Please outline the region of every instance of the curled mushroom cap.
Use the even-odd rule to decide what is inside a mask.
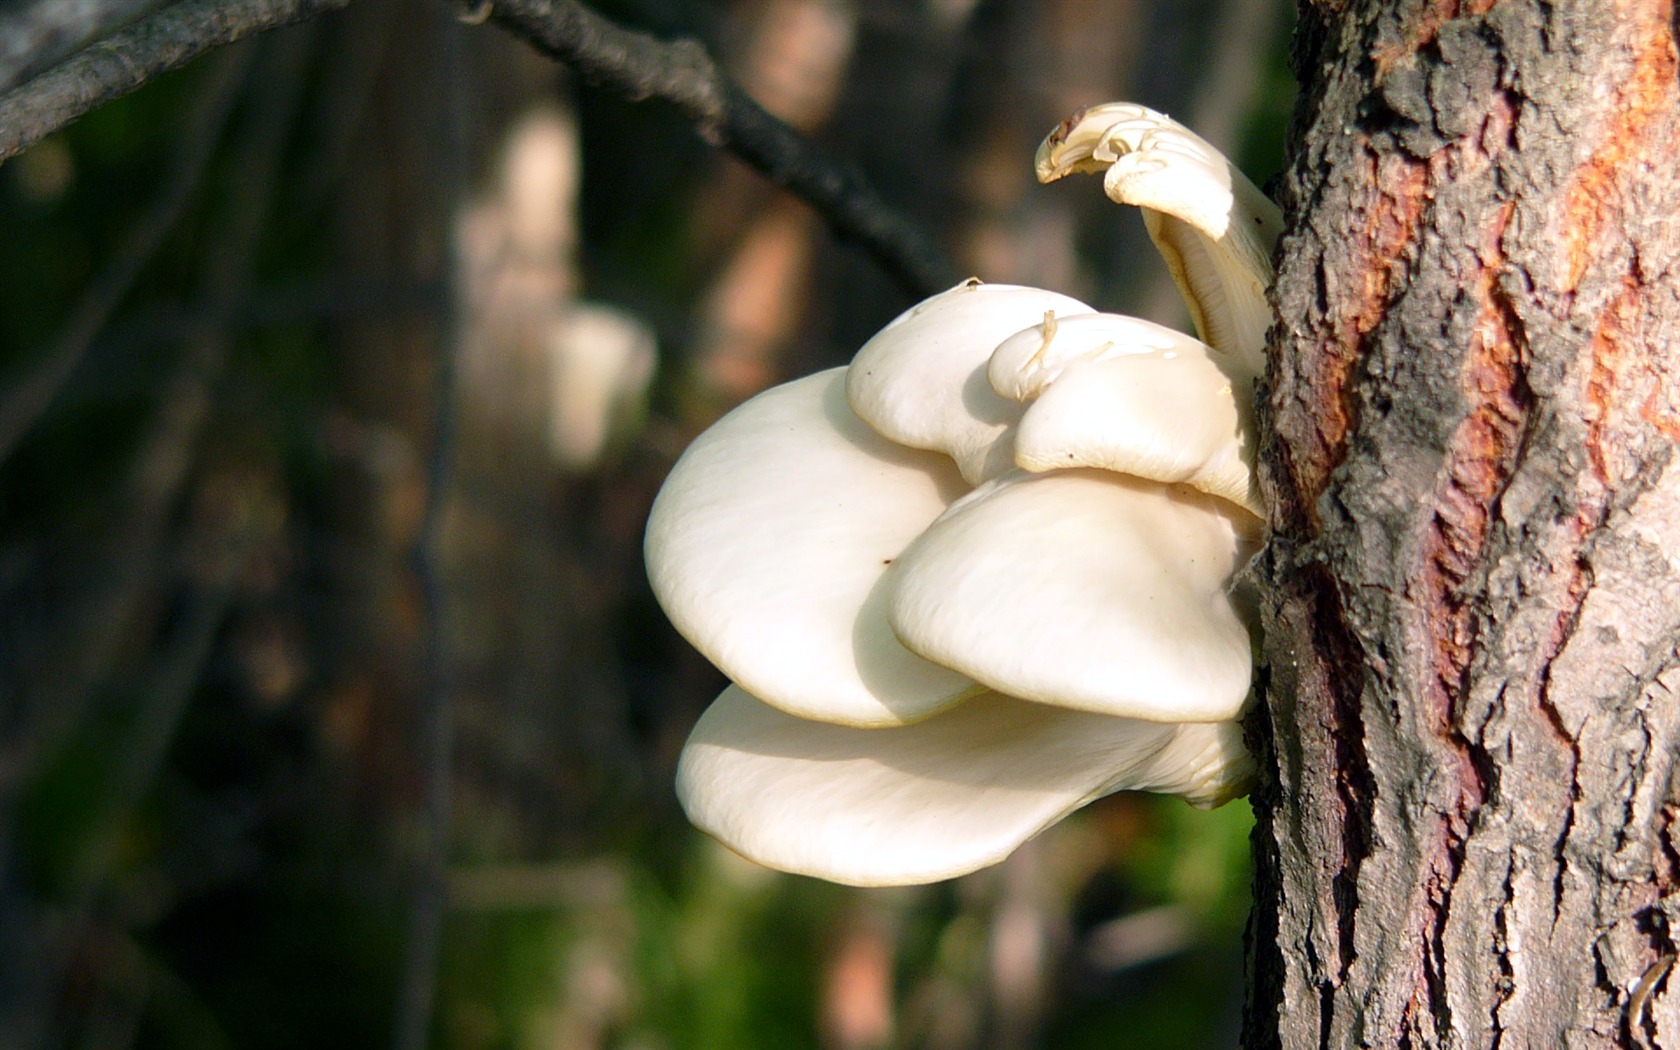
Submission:
[[[1228,230],[1236,202],[1234,188],[1243,178],[1216,149],[1187,128],[1158,111],[1133,103],[1107,103],[1087,107],[1070,116],[1041,143],[1035,158],[1035,171],[1041,183],[1053,181],[1071,173],[1102,174],[1114,188],[1104,187],[1115,201],[1164,212],[1191,224],[1211,238],[1222,237]],[[1128,194],[1147,195],[1148,200],[1120,199]]]
[[[1202,339],[1220,351],[1234,355],[1251,377],[1259,375],[1270,313],[1265,294],[1273,275],[1271,252],[1282,227],[1281,211],[1238,169],[1203,139],[1163,114],[1128,102],[1089,106],[1069,118],[1041,143],[1035,165],[1039,181],[1050,182],[1073,173],[1104,173],[1104,190],[1114,202],[1142,207],[1146,227],[1184,296]]]
[[[1041,321],[1047,316],[1092,313],[1092,308],[1071,297],[1035,288],[968,281],[929,299],[896,318],[859,350],[847,372],[847,394],[855,413],[889,440],[914,448],[939,451],[953,457],[967,482],[974,485],[1012,466],[1008,444],[1000,442],[1019,415],[1019,406],[995,393],[986,380],[986,366],[1001,338]]]
[[[689,641],[735,681],[770,703],[802,717],[860,726],[897,724],[922,718],[976,690],[972,680],[904,650],[887,624],[882,576],[889,563],[965,489],[948,459],[892,444],[855,418],[845,400],[844,369],[832,369],[772,389],[743,404],[695,440],[672,470],[651,511],[644,548],[650,582],[666,613]]]
[[[693,822],[748,858],[781,870],[857,885],[915,884],[953,877],[996,862],[1038,832],[1095,798],[1125,788],[1173,792],[1201,805],[1217,804],[1243,791],[1253,769],[1235,723],[1171,725],[1104,716],[1030,703],[988,692],[913,726],[871,730],[807,722],[765,705],[737,687],[730,687],[708,708],[685,747],[678,772],[678,795]]]
[[[1245,705],[1251,674],[1250,638],[1228,595],[1229,579],[1254,548],[1247,515],[1201,493],[1096,470],[1061,470],[1038,475],[1012,471],[957,502],[911,544],[888,571],[891,626],[911,650],[1008,695],[1087,711],[1159,722],[1207,722],[1237,718]]]

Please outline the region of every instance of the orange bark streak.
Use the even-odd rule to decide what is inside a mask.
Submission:
[[[1403,273],[1427,198],[1428,167],[1424,163],[1391,156],[1379,162],[1373,157],[1369,164],[1369,184],[1379,188],[1366,216],[1359,242],[1363,247],[1349,280],[1358,282],[1360,293],[1354,305],[1337,320],[1329,337],[1320,344],[1315,367],[1310,375],[1311,400],[1324,408],[1317,421],[1319,444],[1310,460],[1298,464],[1296,488],[1309,515],[1331,472],[1342,459],[1354,417],[1349,400],[1350,375],[1366,339],[1384,317]]]
[[[1669,144],[1651,134],[1673,110],[1677,63],[1674,39],[1668,26],[1673,8],[1666,4],[1638,4],[1645,24],[1633,43],[1634,63],[1630,76],[1617,88],[1613,102],[1605,110],[1612,115],[1588,159],[1565,194],[1557,223],[1560,236],[1561,288],[1572,294],[1608,236],[1612,235],[1628,189],[1653,171],[1654,151],[1667,152]]]
[[[1498,294],[1498,279],[1506,264],[1501,241],[1516,204],[1503,205],[1485,229],[1476,254],[1479,270],[1469,281],[1480,308],[1463,379],[1468,412],[1450,440],[1444,463],[1445,484],[1437,496],[1437,512],[1425,569],[1426,588],[1419,611],[1434,638],[1435,691],[1442,728],[1450,724],[1452,699],[1459,694],[1472,643],[1470,616],[1460,590],[1480,560],[1487,541],[1495,503],[1509,476],[1527,410],[1521,380],[1522,331],[1511,305]]]

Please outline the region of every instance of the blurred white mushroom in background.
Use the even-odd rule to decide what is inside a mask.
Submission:
[[[553,87],[553,71],[540,64],[527,73],[545,88],[544,101],[531,106],[524,91],[505,98],[486,92],[473,132],[497,144],[491,160],[457,214],[454,322],[458,333],[449,401],[454,428],[438,558],[457,767],[473,770],[458,789],[480,791],[469,811],[495,814],[510,827],[563,812],[572,799],[536,802],[523,785],[544,780],[560,768],[590,768],[607,781],[628,766],[623,692],[610,673],[605,631],[619,587],[614,566],[619,533],[591,517],[600,504],[581,492],[617,475],[615,458],[634,443],[655,361],[652,329],[620,309],[582,300],[577,254],[580,145],[575,118]],[[481,820],[472,834],[492,837],[502,831]]]
[[[550,329],[548,344],[552,387],[549,444],[555,459],[564,467],[578,472],[598,463],[613,438],[627,434],[641,420],[657,357],[653,332],[637,319],[617,309],[579,302]]]
[[[1249,695],[1252,623],[1232,578],[1263,538],[1252,479],[1251,388],[1261,366],[1277,209],[1214,149],[1168,118],[1138,106],[1112,104],[1081,111],[1045,140],[1036,165],[1045,182],[1073,171],[1103,172],[1110,197],[1140,207],[1207,343],[1145,321],[1103,314],[1056,292],[970,280],[907,311],[868,342],[848,367],[815,374],[755,396],[699,437],[674,468],[651,513],[644,551],[655,592],[678,630],[733,680],[691,735],[678,771],[678,793],[693,822],[745,856],[776,868],[864,886],[929,882],[987,866],[1085,802],[1120,789],[1163,791],[1209,807],[1242,793],[1253,770],[1237,723]]]
[[[502,432],[490,442],[502,448],[491,460],[501,460],[511,442],[545,449],[557,465],[578,474],[593,469],[629,424],[639,421],[655,365],[655,336],[647,325],[623,310],[578,299],[575,255],[579,154],[575,119],[557,106],[541,105],[523,114],[509,130],[490,186],[463,213],[461,229],[468,322],[461,369],[463,392],[478,414]]]

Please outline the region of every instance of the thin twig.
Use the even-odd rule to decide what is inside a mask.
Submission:
[[[164,5],[169,0],[34,0],[0,14],[0,92],[7,91],[94,41]]]
[[[491,0],[491,19],[544,53],[570,65],[591,82],[607,85],[634,99],[660,98],[674,103],[708,141],[732,153],[812,205],[839,235],[860,245],[908,291],[920,299],[950,286],[962,277],[943,254],[914,224],[884,201],[857,175],[822,155],[806,138],[767,112],[721,71],[699,43],[692,40],[665,41],[620,27],[572,0]]]
[[[453,684],[446,588],[440,565],[443,552],[446,505],[452,489],[456,431],[455,364],[463,336],[463,261],[458,229],[458,211],[466,193],[465,155],[467,150],[466,81],[460,27],[440,18],[434,32],[440,55],[438,77],[442,84],[436,174],[442,204],[438,218],[447,225],[442,319],[434,346],[432,441],[427,464],[425,503],[409,561],[420,593],[423,622],[423,693],[419,707],[425,792],[421,845],[410,898],[409,928],[392,1042],[394,1050],[423,1050],[428,1044],[434,1013],[443,921],[448,902],[447,869],[453,795],[452,785],[453,721],[451,703]]]
[[[0,403],[0,463],[4,463],[16,445],[52,403],[130,287],[180,218],[199,184],[237,96],[249,51],[241,47],[227,50],[208,77],[195,111],[188,117],[162,191],[145,214],[130,231],[105,270],[89,284],[53,348],[24,376],[8,389]]]
[[[128,93],[155,77],[179,67],[204,52],[254,33],[305,19],[346,6],[351,0],[184,0],[87,47],[58,66],[42,73],[0,98],[0,161],[6,160],[97,107]]]

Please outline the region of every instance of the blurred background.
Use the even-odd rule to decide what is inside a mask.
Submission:
[[[590,88],[493,25],[469,25],[441,2],[358,0],[345,12],[216,51],[0,165],[0,1047],[826,1048],[1234,1047],[1248,881],[1246,804],[1202,814],[1170,799],[1113,796],[1056,827],[995,869],[924,889],[858,891],[757,869],[688,828],[671,791],[675,759],[690,725],[725,682],[664,622],[640,570],[640,534],[650,499],[687,440],[728,408],[771,383],[838,363],[913,299],[854,246],[835,241],[810,210],[705,142],[671,107]],[[1039,188],[1030,167],[1038,140],[1078,106],[1122,98],[1168,111],[1229,152],[1262,184],[1278,170],[1288,108],[1290,0],[594,0],[596,10],[660,37],[696,36],[761,104],[854,168],[937,239],[963,274],[1043,286],[1189,329],[1182,307],[1138,220],[1086,178]]]

